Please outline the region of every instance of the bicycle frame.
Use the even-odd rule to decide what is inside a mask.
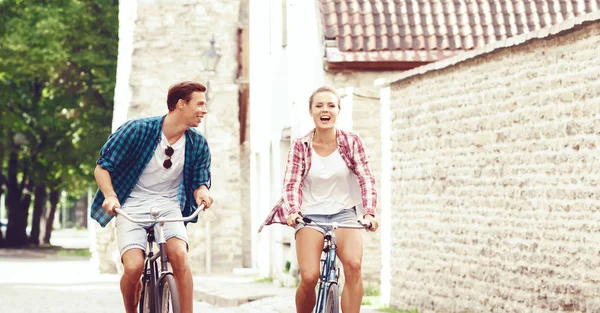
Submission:
[[[155,240],[153,231],[147,233],[148,251],[145,259],[144,270],[142,278],[142,283],[149,281],[150,283],[151,313],[160,306],[160,296],[158,290],[158,284],[160,280],[166,273],[171,273],[168,269],[168,260],[166,252],[166,242],[164,236],[164,223],[158,223],[159,235],[159,239],[157,243],[159,248],[157,255],[153,253]],[[161,266],[159,272],[157,262],[159,257]]]
[[[164,224],[167,222],[188,222],[195,218],[200,212],[204,210],[204,204],[201,204],[193,214],[185,218],[172,218],[168,219],[159,217],[160,212],[152,209],[150,211],[151,219],[135,219],[120,209],[115,209],[116,212],[132,222],[143,224],[149,223],[150,225],[147,230],[147,236],[148,250],[144,262],[144,270],[141,278],[142,284],[149,280],[150,284],[150,313],[158,313],[161,299],[159,289],[159,282],[161,278],[170,272],[168,268],[168,260],[166,252],[166,242],[164,234]],[[154,232],[148,230],[158,225],[158,241],[155,241]],[[154,243],[156,242],[158,246],[158,253],[154,254]],[[160,257],[160,270],[159,272],[157,261]]]
[[[337,283],[339,276],[339,270],[336,265],[337,261],[335,232],[331,231],[326,233],[325,238],[325,244],[323,250],[326,255],[324,261],[322,258],[321,272],[319,280],[319,286],[315,308],[315,312],[322,313],[325,307],[327,299],[327,293],[332,283]]]
[[[360,220],[358,225],[354,224],[324,223],[316,223],[305,217],[297,221],[307,225],[313,225],[321,227],[326,226],[331,226],[332,230],[327,231],[324,238],[325,239],[323,251],[326,255],[324,261],[322,258],[321,273],[319,279],[319,286],[315,308],[315,313],[323,313],[327,302],[327,296],[329,289],[332,284],[337,284],[339,276],[339,269],[337,266],[337,262],[336,247],[337,249],[335,230],[339,228],[362,229],[366,227],[371,228],[370,224],[366,225],[360,224]]]

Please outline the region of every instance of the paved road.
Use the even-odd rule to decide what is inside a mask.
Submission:
[[[4,257],[0,259],[0,312],[30,313],[41,312],[53,313],[66,312],[123,312],[118,285],[118,278],[113,275],[99,275],[89,270],[91,264],[86,261],[79,261],[67,260],[63,261],[38,259],[8,258]]]
[[[76,312],[96,313],[105,312],[124,312],[118,282],[120,278],[116,275],[101,275],[95,272],[90,261],[72,260],[25,259],[21,258],[0,257],[0,312],[23,313],[53,313]],[[293,312],[293,299],[289,297],[275,297],[256,301],[234,308],[217,308],[196,300],[194,312],[214,313]]]
[[[115,275],[100,274],[95,271],[92,263],[86,260],[30,258],[21,256],[17,258],[12,257],[0,256],[0,312],[25,313],[53,313],[76,312],[96,313],[105,312],[124,312],[119,287],[119,277]],[[202,310],[209,306],[198,301],[195,305],[195,312],[210,312]]]
[[[0,312],[23,313],[48,313],[81,312],[91,313],[102,312],[124,312],[119,287],[119,275],[99,274],[94,264],[88,260],[72,258],[59,258],[27,253],[21,254],[7,253],[0,248]],[[295,312],[293,293],[285,292],[279,296],[266,298],[254,301],[235,307],[215,307],[204,302],[196,301],[194,305],[194,313],[272,313]],[[362,309],[363,313],[377,311]]]

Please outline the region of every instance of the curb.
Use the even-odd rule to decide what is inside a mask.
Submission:
[[[234,307],[257,300],[273,296],[276,295],[271,295],[265,294],[249,296],[243,296],[237,297],[215,291],[199,288],[194,288],[194,299],[203,301],[213,306],[220,307]]]

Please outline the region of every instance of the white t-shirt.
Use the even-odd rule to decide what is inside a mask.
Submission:
[[[334,214],[344,209],[348,209],[360,203],[360,197],[357,198],[353,191],[352,185],[357,178],[349,169],[343,159],[338,149],[328,156],[324,157],[319,156],[311,147],[311,166],[307,175],[304,180],[302,189],[303,193],[302,214],[318,214],[327,215]]]
[[[151,207],[161,210],[168,208],[180,206],[178,197],[179,189],[182,188],[183,176],[183,171],[185,156],[185,146],[186,142],[185,135],[182,135],[180,139],[171,146],[174,152],[171,158],[172,165],[168,170],[163,166],[163,162],[168,158],[165,153],[165,149],[170,146],[165,136],[161,133],[162,138],[154,151],[154,155],[148,163],[129,197],[123,205],[123,209],[133,213],[148,213]]]

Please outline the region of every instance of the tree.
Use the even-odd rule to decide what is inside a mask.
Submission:
[[[93,182],[92,172],[99,149],[110,132],[116,71],[118,18],[118,1],[84,1],[70,0],[42,1],[0,0],[0,105],[4,106],[0,121],[2,140],[0,146],[8,148],[0,156],[2,167],[0,181],[5,182],[9,217],[6,244],[15,246],[27,244],[26,226],[33,192],[35,196],[30,242],[38,243],[41,231],[52,217],[54,212],[45,215],[46,199],[50,200],[51,212],[56,207],[61,190],[83,193]],[[16,135],[26,139],[20,143],[10,139]],[[42,237],[49,239],[49,231]]]

